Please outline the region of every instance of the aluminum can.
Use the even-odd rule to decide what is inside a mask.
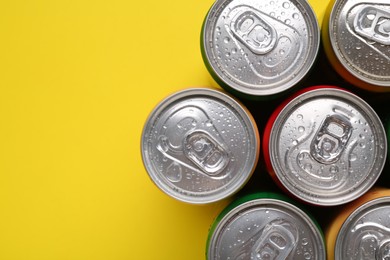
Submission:
[[[375,187],[359,199],[342,208],[341,210],[329,224],[326,231],[326,240],[328,259],[331,260],[335,259],[339,260],[360,259],[388,259],[390,255],[390,190],[380,187]]]
[[[346,80],[356,86],[370,91],[379,92],[390,92],[390,4],[388,0],[337,0],[331,2],[324,19],[324,26],[322,32],[324,49],[330,61],[337,72]]]
[[[390,145],[390,113],[387,118],[387,121],[385,122],[386,126],[386,132],[387,136],[388,148]],[[388,165],[390,165],[390,156],[388,153],[387,157]]]
[[[236,192],[247,182],[255,168],[258,160],[260,140],[256,124],[248,110],[235,99],[220,91],[206,88],[190,88],[176,93],[163,100],[151,113],[144,126],[141,143],[141,150],[144,166],[153,182],[165,193],[178,200],[194,204],[205,204],[221,200]]]
[[[201,46],[202,54],[205,64],[215,81],[221,86],[236,95],[246,98],[258,99],[262,97],[280,93],[293,87],[307,75],[317,56],[320,40],[318,23],[314,12],[306,0],[266,0],[262,1],[244,0],[217,0],[208,12],[203,25],[201,37]]]
[[[206,247],[206,259],[210,260],[225,259],[314,259],[318,260],[322,259],[326,260],[326,253],[323,236],[320,228],[315,221],[306,213],[301,209],[289,202],[282,195],[271,193],[254,193],[241,198],[235,201],[221,212],[212,225],[209,234]]]
[[[380,175],[385,164],[387,153],[387,143],[383,125],[375,111],[363,100],[351,92],[328,86],[318,86],[302,90],[280,105],[271,116],[264,130],[263,147],[265,163],[269,172],[278,185],[290,194],[303,201],[314,205],[329,206],[344,204],[357,198],[365,193],[373,186]]]

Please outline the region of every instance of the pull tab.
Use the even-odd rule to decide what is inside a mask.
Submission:
[[[290,222],[276,221],[281,223],[272,222],[265,227],[262,234],[255,244],[252,250],[251,255],[251,259],[265,259],[282,260],[286,259],[295,247],[297,239],[296,235],[293,234],[296,233],[296,228]],[[291,231],[295,231],[294,233]]]
[[[365,6],[359,10],[354,20],[354,29],[357,34],[384,45],[390,45],[390,12],[371,6]]]
[[[357,224],[355,228],[352,229],[356,235],[354,238],[354,248],[358,250],[358,259],[390,259],[390,229],[387,227],[378,223],[366,222],[367,223]]]
[[[367,260],[370,259],[376,259],[376,252],[379,246],[379,243],[377,237],[374,235],[366,234],[363,238],[362,236],[358,249],[358,255],[359,259]],[[378,258],[381,259],[383,258]]]
[[[248,7],[244,10],[240,10],[235,16],[232,20],[230,24],[230,28],[234,35],[238,39],[255,54],[265,54],[271,51],[275,46],[277,38],[277,33],[275,29],[271,24],[261,17],[259,13],[252,11],[250,7]]]
[[[190,133],[185,137],[183,141],[184,153],[188,159],[192,161],[196,165],[204,172],[209,175],[212,176],[219,174],[227,165],[229,161],[229,156],[227,150],[223,148],[220,144],[207,133],[202,131],[195,131]]]
[[[326,117],[312,141],[310,148],[310,152],[313,157],[319,162],[325,164],[330,164],[336,162],[345,148],[348,141],[352,133],[352,127],[349,121],[345,116],[334,114]]]

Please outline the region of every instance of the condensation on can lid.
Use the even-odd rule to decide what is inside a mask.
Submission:
[[[358,208],[346,219],[339,232],[337,237],[335,249],[335,259],[341,260],[346,259],[388,259],[390,256],[390,197],[383,197],[367,202]]]
[[[207,256],[207,260],[226,259],[326,259],[326,255],[323,238],[321,232],[309,216],[297,207],[285,201],[274,199],[266,199],[262,198],[249,201],[237,206],[227,213],[217,224],[211,235],[208,245]]]
[[[334,5],[329,20],[329,36],[332,48],[337,58],[345,69],[355,77],[361,81],[371,85],[390,88],[390,5],[388,0],[363,1],[361,0],[337,0]]]
[[[269,145],[271,163],[277,177],[285,188],[296,197],[311,204],[327,206],[344,204],[361,196],[373,186],[380,175],[385,164],[387,152],[386,137],[382,123],[376,113],[367,103],[357,96],[344,90],[332,88],[322,88],[304,92],[289,102],[278,115],[272,127]]]
[[[281,1],[275,0],[258,1],[244,0],[217,0],[210,10],[205,20],[202,32],[202,45],[203,57],[210,72],[223,87],[227,86],[241,93],[252,96],[265,96],[279,93],[292,87],[305,77],[315,61],[319,47],[320,38],[318,22],[314,12],[306,0],[285,0]]]
[[[194,88],[178,92],[165,99],[153,110],[144,126],[141,143],[141,151],[144,165],[152,181],[163,191],[177,200],[195,204],[204,204],[220,200],[238,191],[250,177],[257,164],[259,152],[259,138],[256,124],[247,110],[233,98],[220,91],[204,88]]]

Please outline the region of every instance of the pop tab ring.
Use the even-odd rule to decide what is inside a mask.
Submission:
[[[331,164],[337,161],[342,153],[345,149],[348,141],[352,133],[352,127],[349,118],[348,118],[341,114],[333,114],[326,117],[312,141],[310,150],[313,157],[319,162],[325,164]]]
[[[228,163],[230,159],[228,149],[221,138],[217,139],[217,135],[211,136],[211,131],[200,131],[195,128],[200,123],[206,124],[211,121],[207,114],[202,108],[192,105],[172,112],[172,115],[163,123],[166,127],[164,131],[160,133],[157,149],[165,156],[170,159],[177,165],[176,168],[180,168],[180,165],[206,175],[215,176],[221,173]],[[219,135],[218,130],[212,125],[213,131]],[[193,163],[198,167],[193,167]]]
[[[260,55],[265,54],[269,52],[274,48],[277,41],[278,40],[277,33],[274,27],[271,23],[267,21],[267,16],[262,15],[262,14],[249,6],[240,6],[235,8],[230,12],[234,13],[237,12],[232,20],[230,25],[230,29],[236,38],[238,39],[254,53]]]
[[[354,20],[354,29],[357,34],[379,43],[386,45],[390,45],[390,12],[373,6],[363,6],[358,12]]]

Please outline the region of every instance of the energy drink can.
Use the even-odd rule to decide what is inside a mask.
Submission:
[[[386,136],[383,125],[375,112],[367,103],[357,96],[347,91],[332,87],[322,86],[302,90],[279,106],[271,116],[265,128],[263,142],[263,148],[266,167],[275,181],[286,191],[302,201],[315,205],[330,206],[344,204],[361,196],[373,186],[380,175],[385,164],[387,152]]]
[[[256,99],[280,93],[293,87],[307,75],[316,58],[320,40],[318,23],[314,12],[306,0],[267,0],[263,1],[241,0],[217,0],[211,8],[206,17],[202,28],[201,43],[202,55],[206,66],[215,81],[227,90],[241,97]]]
[[[326,232],[326,240],[328,259],[332,260],[335,259],[339,260],[350,259],[388,259],[390,256],[390,189],[375,187],[359,199],[347,205],[333,220],[328,226]]]
[[[247,182],[255,168],[258,160],[260,141],[256,124],[248,110],[235,99],[220,91],[204,88],[192,88],[175,93],[164,100],[152,111],[146,122],[142,133],[141,150],[144,166],[153,182],[165,193],[178,200],[195,204],[202,204],[214,202],[229,196],[236,192]]]
[[[326,251],[324,245],[324,241],[321,230],[314,220],[306,213],[296,206],[287,201],[286,198],[278,194],[270,193],[256,193],[241,198],[235,201],[222,211],[213,224],[210,229],[209,235],[206,248],[206,259],[210,260],[225,259],[302,259],[326,259]]]
[[[322,34],[325,51],[331,63],[337,72],[346,80],[354,85],[367,90],[377,92],[390,92],[390,4],[388,0],[336,0],[331,3],[325,16]]]

